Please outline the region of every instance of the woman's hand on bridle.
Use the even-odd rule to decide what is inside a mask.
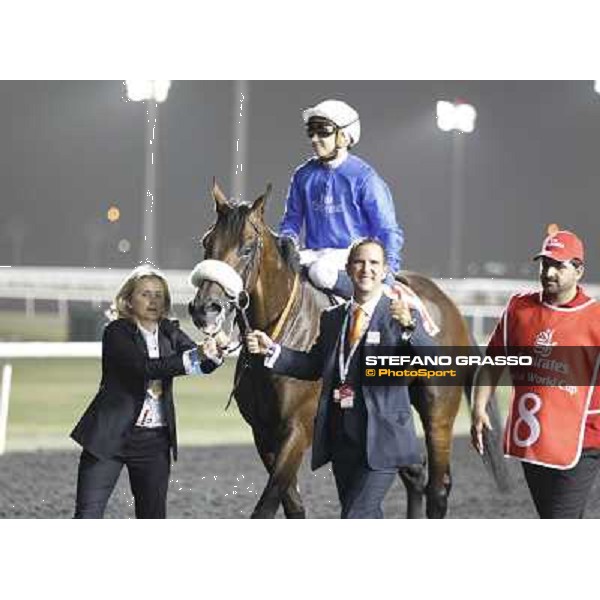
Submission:
[[[222,359],[222,350],[219,348],[215,338],[207,338],[198,345],[198,351],[202,360],[210,360],[214,362],[220,363]]]
[[[216,343],[217,349],[221,355],[228,347],[230,342],[230,337],[223,331],[221,331],[214,336],[214,340]]]

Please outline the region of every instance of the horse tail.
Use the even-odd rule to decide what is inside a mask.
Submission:
[[[503,423],[501,418],[496,394],[494,393],[490,399],[486,409],[488,413],[492,427],[492,431],[484,430],[483,435],[483,444],[484,448],[483,461],[486,468],[491,475],[500,491],[505,493],[511,490],[511,481],[506,460],[503,453],[502,444],[502,439]],[[477,367],[474,366],[468,370],[463,387],[469,408],[471,411],[471,400]],[[482,357],[484,354],[480,346],[474,340],[471,335],[471,345],[477,352]]]

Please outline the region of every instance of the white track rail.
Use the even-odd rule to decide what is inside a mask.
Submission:
[[[0,455],[4,454],[6,449],[6,436],[8,420],[9,401],[12,376],[12,366],[9,364],[4,364],[2,371],[2,378],[0,394]]]

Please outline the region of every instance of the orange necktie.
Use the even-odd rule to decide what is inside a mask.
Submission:
[[[351,348],[360,340],[362,335],[366,314],[358,304],[353,310],[352,323],[349,333],[348,341]]]

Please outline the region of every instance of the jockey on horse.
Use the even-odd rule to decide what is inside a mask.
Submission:
[[[316,340],[320,315],[328,300],[316,287],[350,299],[353,289],[343,269],[353,240],[364,236],[377,238],[384,244],[390,269],[387,280],[390,285],[399,269],[403,234],[396,221],[394,206],[388,187],[369,165],[347,151],[360,140],[359,114],[342,101],[328,100],[304,112],[304,119],[316,156],[299,167],[293,175],[283,220],[277,237],[264,221],[265,205],[270,189],[252,203],[231,203],[215,183],[212,193],[218,219],[203,237],[204,260],[197,265],[189,278],[197,291],[188,308],[196,327],[208,335],[217,335],[234,316],[242,329],[268,331],[272,339],[296,350],[307,351]],[[270,477],[253,512],[253,517],[273,517],[281,503],[287,517],[306,516],[296,479],[305,450],[310,446],[321,383],[280,376],[246,358],[244,351],[238,360],[233,393],[243,418],[251,425],[256,447]],[[427,496],[427,517],[444,517],[451,487],[450,462],[453,425],[462,394],[462,386],[427,386],[422,386],[411,400],[421,419],[428,456],[427,464],[412,465],[398,472],[408,491],[407,516],[420,517],[423,497]],[[402,286],[402,297],[391,304],[392,315],[404,328],[411,329],[412,317],[405,298],[418,308],[415,293],[422,299],[421,306],[431,308],[439,323],[423,318],[424,327],[440,346],[472,346],[471,335],[456,305],[430,280],[416,273],[404,273],[412,291]],[[504,486],[506,468],[499,451],[499,443],[489,444],[490,463],[495,480]],[[302,281],[294,264],[301,231],[305,225],[305,250],[301,251],[301,260],[313,285]],[[464,384],[468,396],[471,379]]]
[[[317,287],[348,299],[352,294],[352,285],[345,269],[349,247],[357,238],[370,237],[379,239],[386,249],[386,256],[390,269],[386,281],[390,287],[394,281],[394,274],[400,271],[400,254],[404,241],[403,231],[397,222],[392,195],[386,183],[366,161],[348,151],[359,142],[361,130],[359,114],[346,103],[338,100],[326,100],[303,112],[303,119],[315,156],[298,167],[293,174],[286,202],[285,212],[278,231],[285,247],[287,237],[295,247],[299,247],[301,229],[305,226],[305,249],[300,251],[300,260],[310,280]]]

